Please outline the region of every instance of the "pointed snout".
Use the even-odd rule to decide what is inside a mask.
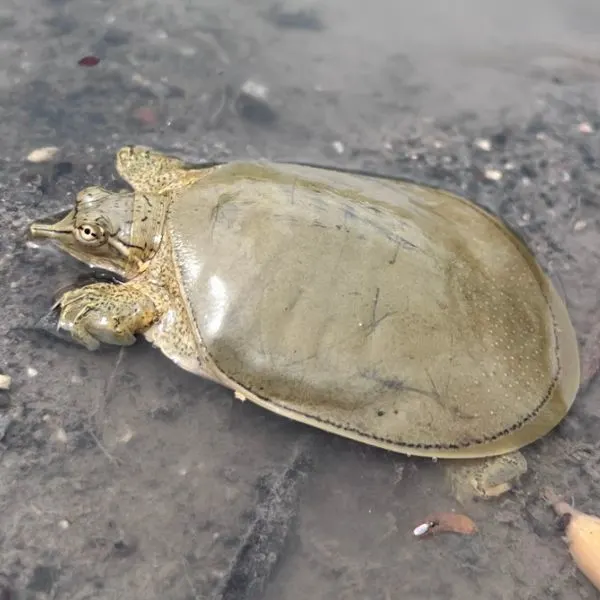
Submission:
[[[30,239],[48,239],[55,238],[59,236],[71,233],[73,228],[73,211],[68,209],[58,213],[41,219],[29,225],[26,236]]]

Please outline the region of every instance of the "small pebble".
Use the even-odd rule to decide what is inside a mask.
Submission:
[[[38,375],[38,371],[35,368],[31,367],[27,367],[27,369],[26,371],[28,376],[32,378],[37,376]]]
[[[415,528],[413,531],[413,535],[416,537],[420,537],[428,533],[432,526],[430,523],[423,523]]]
[[[438,149],[443,147],[444,144],[440,141],[439,140],[435,140],[433,143],[433,146]]]
[[[48,162],[52,160],[56,155],[59,151],[59,148],[55,146],[48,146],[46,147],[42,147],[35,149],[27,156],[26,160],[33,163],[37,163]]]
[[[584,122],[579,124],[578,128],[581,133],[583,133],[588,134],[593,132],[593,129],[590,123],[586,122]]]
[[[54,440],[60,443],[65,444],[68,442],[68,437],[66,431],[62,428],[59,427],[54,433]]]
[[[125,425],[123,433],[119,436],[118,441],[118,442],[122,444],[126,444],[132,440],[134,436],[134,432],[133,431],[129,426]]]
[[[10,376],[2,374],[0,374],[0,390],[9,390],[11,386],[12,380]]]
[[[260,99],[266,101],[269,93],[269,89],[264,85],[258,82],[252,80],[248,80],[243,83],[240,89],[241,93],[245,94],[254,98]]]
[[[60,529],[66,530],[67,529],[70,527],[70,524],[68,520],[64,519],[61,519],[58,524]]]
[[[502,177],[502,173],[500,170],[494,169],[486,169],[484,173],[485,177],[490,180],[495,181],[499,181]]]
[[[332,143],[332,146],[335,152],[340,155],[344,153],[345,149],[344,145],[341,141],[337,140]]]
[[[241,86],[235,103],[235,107],[238,113],[243,117],[249,120],[262,123],[267,123],[272,121],[276,118],[277,114],[271,103],[270,96],[270,91],[268,87],[257,81],[248,79]]]
[[[577,221],[576,221],[573,227],[573,231],[577,232],[581,231],[587,227],[587,222],[583,220],[579,220]]]
[[[487,152],[491,150],[492,146],[490,140],[481,138],[480,138],[475,141],[475,144],[478,148]]]

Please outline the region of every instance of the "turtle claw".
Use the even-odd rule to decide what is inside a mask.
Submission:
[[[92,351],[97,350],[101,343],[114,345],[129,346],[136,342],[135,334],[144,332],[156,319],[157,313],[154,304],[148,297],[127,284],[117,285],[102,283],[95,283],[82,288],[66,292],[55,305],[61,307],[58,328],[69,332],[74,340]]]

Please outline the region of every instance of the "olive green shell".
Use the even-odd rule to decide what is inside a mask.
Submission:
[[[563,417],[573,402],[579,382],[579,359],[575,335],[564,304],[526,246],[502,222],[467,200],[440,190],[407,182],[299,165],[235,162],[215,168],[201,181],[173,201],[167,223],[182,291],[199,340],[220,372],[248,398],[273,411],[353,439],[408,454],[445,457],[491,456],[518,448],[549,432]]]

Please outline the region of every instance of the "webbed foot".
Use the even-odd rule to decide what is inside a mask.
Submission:
[[[194,183],[207,173],[208,169],[204,168],[196,168],[175,157],[169,156],[160,152],[144,146],[136,145],[128,145],[118,150],[116,157],[116,168],[119,175],[139,193],[148,194],[165,194],[188,186]]]
[[[137,333],[142,333],[155,322],[158,316],[156,308],[151,299],[133,285],[127,284],[94,283],[85,287],[66,292],[54,306],[60,306],[61,311],[58,327],[69,332],[74,340],[91,350],[96,350],[101,343],[125,346],[135,344]]]
[[[460,503],[465,503],[475,498],[487,499],[497,497],[511,490],[520,477],[527,471],[527,463],[525,458],[520,452],[516,451],[511,453],[494,457],[452,461],[446,463],[446,472],[454,495]]]

